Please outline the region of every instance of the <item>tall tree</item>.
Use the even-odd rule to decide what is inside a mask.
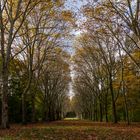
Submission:
[[[9,65],[11,57],[11,51],[13,47],[12,44],[15,39],[18,32],[22,26],[26,18],[31,11],[39,2],[40,1],[33,2],[35,1],[29,0],[25,1],[19,0],[15,1],[11,0],[2,0],[0,3],[0,34],[1,38],[0,42],[1,46],[1,50],[2,66],[1,71],[2,87],[2,91],[1,89],[2,95],[2,128],[7,128],[9,127],[8,118],[8,88],[9,70]],[[22,10],[23,9],[25,10]]]

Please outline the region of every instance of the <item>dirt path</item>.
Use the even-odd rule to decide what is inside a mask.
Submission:
[[[123,123],[119,124],[106,123],[102,123],[87,121],[80,121],[73,120],[69,121],[59,121],[47,123],[45,123],[29,124],[25,126],[19,125],[12,125],[10,130],[0,130],[0,140],[140,140],[140,124],[133,124],[129,126]]]

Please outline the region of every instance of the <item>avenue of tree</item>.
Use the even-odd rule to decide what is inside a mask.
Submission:
[[[66,103],[69,99],[67,94],[69,86],[70,77],[69,62],[70,55],[65,51],[62,48],[64,44],[62,43],[63,39],[68,33],[70,29],[68,27],[73,21],[73,16],[71,12],[64,9],[64,2],[60,1],[35,0],[1,0],[0,3],[0,65],[1,72],[0,74],[1,92],[1,124],[2,128],[9,128],[9,122],[21,122],[24,124],[28,122],[34,122],[43,120],[48,121],[61,119],[62,116],[65,115],[66,107]]]
[[[75,45],[76,50],[75,55],[73,59],[75,73],[74,84],[74,88],[75,96],[73,100],[73,104],[75,104],[77,111],[81,117],[85,119],[89,119],[97,121],[113,121],[115,124],[119,121],[126,121],[128,124],[133,121],[140,121],[140,1],[138,0],[131,1],[131,0],[114,1],[108,0],[103,1],[99,1],[95,2],[91,1],[86,5],[82,9],[86,21],[81,25],[84,31],[77,39]]]
[[[83,22],[79,23],[78,21],[80,17],[72,10],[66,10],[65,5],[66,0],[1,0],[0,3],[0,85],[0,122],[2,128],[9,128],[11,123],[21,123],[25,124],[29,122],[62,120],[68,111],[74,111],[79,118],[97,121],[111,121],[115,123],[119,121],[125,121],[128,123],[135,121],[140,121],[140,0],[123,0],[119,1],[111,0],[88,0],[88,3],[80,8],[80,14],[82,14]],[[73,46],[75,53],[71,56],[67,50],[66,43],[70,36],[73,29],[82,32],[75,39]],[[74,95],[70,102],[68,93],[71,81],[72,82]],[[71,66],[74,74],[74,77],[71,77]]]

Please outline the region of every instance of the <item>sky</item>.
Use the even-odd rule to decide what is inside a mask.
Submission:
[[[79,10],[81,6],[85,5],[87,2],[87,0],[67,0],[65,4],[65,6],[68,10],[69,9],[76,11]]]
[[[80,16],[77,14],[80,14],[80,8],[87,3],[87,0],[67,0],[66,4],[65,2],[65,7],[67,10],[71,10],[76,14],[78,15],[76,16]],[[79,30],[74,30],[70,33],[73,34],[73,37],[66,41],[68,46],[70,46],[72,47],[69,47],[67,51],[72,55],[73,55],[74,51],[72,46],[74,42],[74,41],[76,37],[76,36],[80,35],[81,31]],[[73,88],[73,86],[72,81],[71,83],[70,81],[69,88],[69,95],[71,100],[74,95]],[[74,77],[74,73],[72,64],[71,63],[70,70],[71,68],[71,73],[70,73],[72,80]],[[79,22],[81,22],[80,20]]]
[[[83,5],[87,4],[87,0],[66,0],[65,7],[65,9],[73,11],[75,15],[76,21],[77,19],[76,23],[78,24],[81,23],[81,19],[82,21],[81,17],[80,16],[80,21],[77,17],[82,15],[79,14],[81,14],[80,9]],[[73,29],[70,34],[73,35],[69,38],[71,39],[67,39],[64,41],[66,41],[65,45],[66,43],[66,46],[73,46],[73,43],[76,37],[76,36],[80,35],[81,31],[77,29],[75,29],[77,30]],[[73,54],[73,49],[69,47],[68,52],[71,54]]]

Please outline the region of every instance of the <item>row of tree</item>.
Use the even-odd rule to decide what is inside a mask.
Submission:
[[[76,49],[75,55],[73,59],[75,73],[74,86],[75,96],[73,98],[77,114],[83,118],[97,121],[101,121],[106,120],[106,122],[111,121],[115,123],[119,121],[127,121],[129,125],[130,121],[140,121],[140,105],[139,107],[140,101],[140,48],[140,0],[133,0],[135,1],[128,0],[118,1],[104,0],[106,1],[90,2],[82,8],[83,14],[86,20],[84,24],[80,26],[83,30],[83,33],[78,37],[75,43]]]
[[[37,120],[52,120],[61,119],[66,104],[66,100],[68,100],[67,93],[70,78],[69,73],[69,56],[62,48],[64,44],[62,43],[64,36],[66,36],[70,29],[68,26],[73,23],[73,16],[71,12],[64,9],[64,1],[42,0],[1,0],[0,3],[0,82],[1,86],[0,90],[1,108],[1,124],[2,128],[9,128],[9,122],[21,122],[25,123],[29,121],[35,122]]]

